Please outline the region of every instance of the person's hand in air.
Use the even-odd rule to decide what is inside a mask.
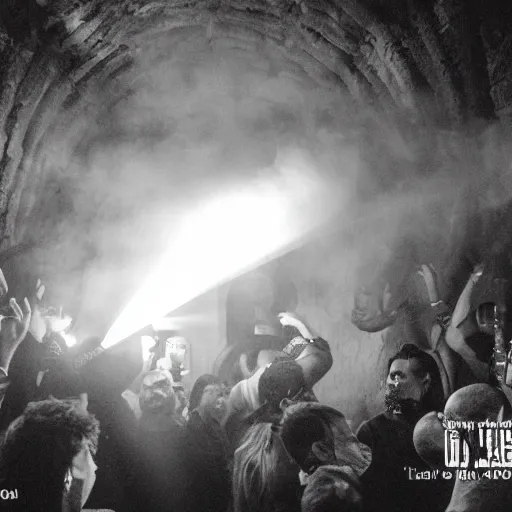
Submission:
[[[141,339],[142,356],[143,362],[143,372],[149,372],[153,361],[155,356],[155,354],[153,350],[156,344],[155,339],[150,336],[142,336]]]
[[[296,328],[305,339],[313,339],[314,337],[310,331],[306,326],[294,313],[286,312],[281,312],[278,316],[281,325],[285,326],[290,326]]]
[[[16,350],[27,334],[31,320],[31,308],[27,298],[24,299],[23,308],[19,306],[15,298],[11,298],[9,302],[13,315],[0,316],[0,366],[6,374],[13,356]]]
[[[284,326],[292,326],[297,328],[302,325],[304,325],[302,321],[299,319],[295,313],[287,312],[283,312],[278,315],[278,316],[280,323]]]
[[[44,315],[40,305],[45,292],[45,285],[38,279],[36,287],[35,300],[35,304],[33,309],[32,314],[29,330],[31,334],[37,341],[41,343],[48,331],[47,321]]]

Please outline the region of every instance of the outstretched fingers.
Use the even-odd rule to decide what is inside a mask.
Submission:
[[[23,303],[24,307],[22,312],[23,318],[21,322],[22,330],[21,334],[20,335],[22,339],[27,335],[30,326],[32,313],[31,307],[28,299],[25,296]]]
[[[21,328],[20,338],[23,339],[26,335],[28,331],[30,325],[31,315],[32,313],[30,304],[27,298],[24,299],[23,304],[23,309],[20,307],[15,298],[11,298],[9,302],[12,310],[13,311],[17,321]]]

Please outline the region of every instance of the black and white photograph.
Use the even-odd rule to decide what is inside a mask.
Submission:
[[[512,508],[512,0],[0,0],[0,512],[509,512]]]

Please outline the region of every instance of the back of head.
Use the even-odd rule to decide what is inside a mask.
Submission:
[[[280,432],[281,438],[286,449],[290,455],[300,467],[303,471],[307,472],[318,463],[312,452],[312,447],[315,442],[324,440],[327,436],[327,427],[321,417],[313,411],[306,409],[295,413],[292,421],[283,421]]]
[[[448,398],[444,411],[445,415],[448,420],[457,421],[472,421],[476,422],[489,420],[490,421],[497,421],[501,408],[505,403],[505,398],[502,392],[498,389],[488,384],[482,383],[465,386],[465,387],[458,390]]]
[[[201,401],[202,396],[204,391],[207,386],[212,385],[221,385],[222,383],[221,379],[214,375],[208,374],[204,374],[197,379],[194,384],[191,391],[189,399],[189,410],[192,411],[198,407]]]
[[[285,447],[290,455],[305,473],[310,473],[320,465],[334,464],[350,467],[359,476],[363,474],[371,463],[371,451],[369,447],[360,442],[350,428],[343,414],[335,409],[316,402],[298,402],[285,407],[281,423],[281,438]]]
[[[357,477],[348,467],[339,468],[334,466],[322,466],[315,471],[310,477],[304,491],[301,503],[301,512],[358,512],[362,511],[362,497],[360,493]]]
[[[258,390],[258,399],[261,405],[245,419],[247,424],[251,424],[259,422],[264,422],[279,423],[282,417],[282,406],[283,400],[290,401],[308,401],[316,399],[306,385],[303,371],[299,364],[285,355],[279,358],[266,367],[258,378],[257,382]]]
[[[291,398],[305,388],[306,384],[302,369],[294,360],[282,360],[273,362],[270,366],[268,366],[261,376],[258,383],[258,392],[260,403],[267,403],[277,407],[284,398]]]
[[[278,434],[271,423],[259,423],[250,427],[234,455],[233,482],[234,512],[261,512],[275,510],[278,505],[287,505],[288,509],[294,509],[298,504],[297,493],[293,492],[299,490],[298,467],[289,461],[288,455],[283,447]],[[296,499],[295,503],[278,503],[284,499]]]
[[[479,429],[469,429],[465,428],[465,422],[473,422],[498,421],[501,412],[506,403],[506,399],[502,391],[487,384],[481,383],[467,386],[458,390],[450,396],[446,404],[444,412],[446,420],[451,421],[461,421],[461,425],[454,428],[466,442],[469,448],[469,468],[474,469],[477,461],[480,450]]]
[[[413,436],[413,441],[416,451],[427,464],[434,469],[445,469],[445,430],[440,419],[437,412],[432,411],[421,418],[415,426]]]
[[[65,476],[71,467],[74,457],[81,451],[83,440],[89,441],[95,448],[99,432],[99,424],[92,416],[78,407],[74,402],[54,399],[29,404],[22,415],[12,422],[5,433],[2,442],[0,454],[0,477],[3,488],[7,485],[19,489],[19,494],[23,504],[20,510],[29,511],[42,510],[50,512],[61,510]]]

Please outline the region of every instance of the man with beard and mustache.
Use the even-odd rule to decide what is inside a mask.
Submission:
[[[387,388],[385,400],[386,411],[363,423],[357,433],[358,439],[372,449],[372,463],[366,472],[361,476],[366,512],[378,512],[444,511],[450,499],[452,484],[441,479],[431,480],[416,480],[414,476],[423,471],[430,471],[429,467],[416,452],[413,441],[413,434],[416,423],[429,411],[442,411],[444,403],[441,381],[437,364],[431,356],[412,344],[404,344],[395,356],[390,359],[388,366]]]
[[[184,428],[175,416],[176,402],[172,376],[168,370],[155,370],[146,374],[143,379],[139,397],[140,408],[142,413],[139,423],[138,440],[139,454],[141,458],[139,466],[140,509],[155,512],[171,510],[182,510],[184,505],[183,447],[184,441]]]

